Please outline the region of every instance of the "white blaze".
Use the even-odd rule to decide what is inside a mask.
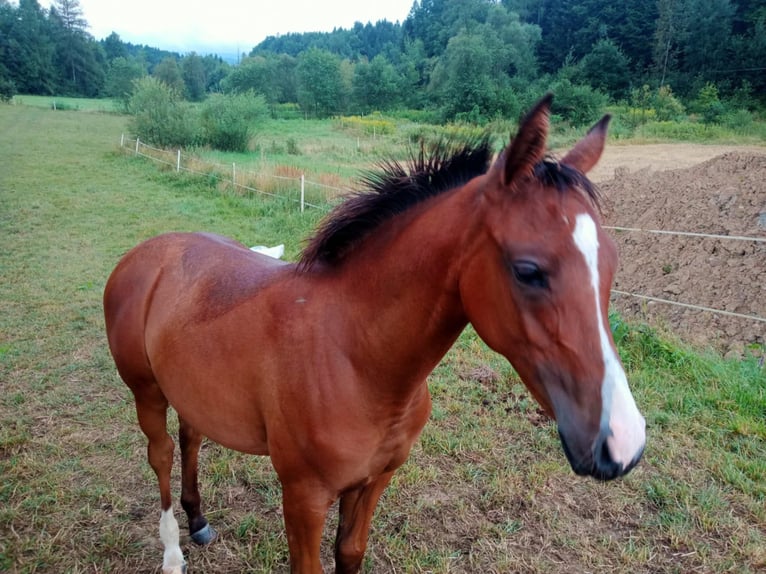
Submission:
[[[607,444],[612,460],[626,467],[638,456],[645,444],[645,420],[639,412],[628,386],[627,379],[621,364],[610,343],[600,305],[600,287],[598,263],[598,253],[599,245],[596,225],[590,215],[584,213],[577,216],[573,236],[574,242],[583,255],[590,273],[591,285],[593,289],[600,343],[604,365],[604,378],[602,384],[602,401],[601,430],[610,433],[607,439]]]
[[[164,547],[163,574],[181,574],[185,571],[184,567],[185,563],[179,543],[179,529],[178,524],[174,516],[172,506],[167,510],[162,511],[160,523],[160,537],[163,543]]]

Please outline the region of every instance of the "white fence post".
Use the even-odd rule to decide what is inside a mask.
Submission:
[[[232,183],[235,189],[236,189],[236,164],[234,163],[232,163]]]
[[[305,208],[305,174],[301,174],[300,180],[301,186],[301,198],[300,202],[301,206],[301,213],[303,213]]]
[[[124,147],[124,133],[121,134],[120,146],[121,148]]]
[[[180,172],[181,159],[181,149],[179,148],[177,152],[177,162],[176,171],[179,172]]]
[[[136,141],[135,154],[138,155],[139,153],[139,138],[137,135]]]

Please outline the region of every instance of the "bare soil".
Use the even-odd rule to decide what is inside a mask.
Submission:
[[[608,226],[766,238],[766,147],[735,147],[686,144],[608,146],[601,162],[591,174],[606,198],[605,221]],[[620,268],[614,285],[617,290],[758,317],[766,319],[766,242],[664,235],[641,232],[611,231],[620,249]],[[613,306],[626,317],[639,319],[671,332],[690,344],[705,346],[736,356],[748,349],[762,352],[766,341],[766,323],[644,300],[631,296],[613,295]]]

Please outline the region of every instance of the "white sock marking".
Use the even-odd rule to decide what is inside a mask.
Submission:
[[[160,523],[160,537],[164,546],[163,573],[170,574],[179,574],[183,571],[184,559],[179,543],[180,538],[178,524],[174,516],[172,506],[168,510],[162,511]]]
[[[590,215],[584,213],[577,216],[573,237],[576,245],[583,255],[589,269],[594,295],[601,348],[604,365],[604,379],[602,383],[602,406],[601,425],[602,431],[609,429],[610,435],[607,439],[607,444],[612,460],[625,466],[629,465],[645,445],[645,420],[639,412],[629,388],[624,370],[608,338],[600,305],[600,287],[598,263],[598,253],[599,245],[596,225]]]

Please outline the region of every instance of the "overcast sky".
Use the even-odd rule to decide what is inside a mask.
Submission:
[[[403,22],[407,16],[414,0],[80,0],[79,2],[89,26],[89,32],[99,41],[115,31],[123,41],[176,51],[247,53],[267,36],[292,32],[331,31],[334,27],[351,28],[356,21],[364,23],[385,19],[391,22]],[[51,5],[52,0],[39,0],[40,5],[46,8]]]

